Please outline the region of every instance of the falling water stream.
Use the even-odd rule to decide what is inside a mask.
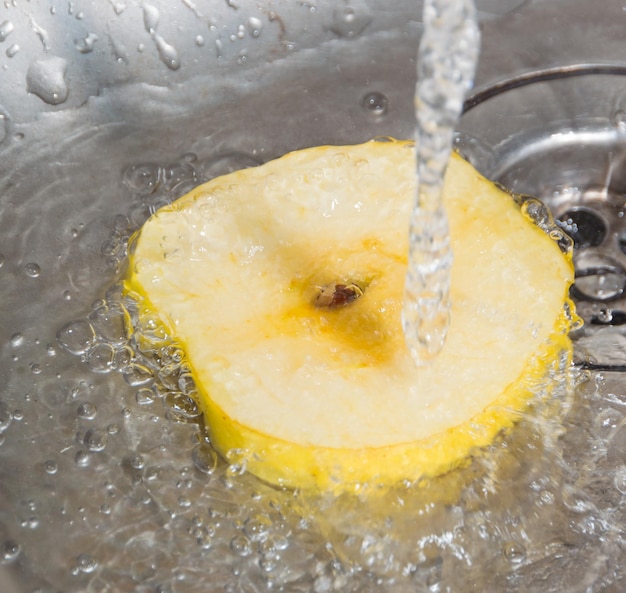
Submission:
[[[425,0],[423,11],[424,30],[420,43],[417,65],[418,74],[415,98],[416,122],[416,151],[418,182],[416,202],[411,215],[409,241],[409,262],[407,270],[403,308],[403,327],[407,344],[417,364],[422,364],[433,358],[443,347],[449,323],[450,309],[450,274],[453,257],[450,244],[448,221],[442,198],[444,176],[452,148],[454,131],[461,113],[466,92],[471,88],[479,54],[480,37],[473,0]]]

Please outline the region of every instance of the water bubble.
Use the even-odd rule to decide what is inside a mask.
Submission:
[[[362,100],[361,104],[364,110],[370,115],[376,117],[380,117],[386,114],[388,110],[388,100],[386,96],[379,92],[372,92],[365,95]]]
[[[24,416],[24,414],[22,410],[20,409],[15,409],[14,411],[13,409],[12,415],[14,420],[19,421],[23,420]]]
[[[162,62],[171,70],[175,71],[179,69],[181,65],[179,55],[175,47],[168,43],[159,35],[155,35],[154,39],[158,54]]]
[[[81,450],[76,453],[74,460],[76,464],[80,467],[85,467],[89,465],[91,459],[89,453],[86,451]]]
[[[503,553],[506,558],[512,563],[517,564],[523,562],[526,556],[526,549],[520,544],[516,542],[506,542],[503,548]]]
[[[216,453],[212,447],[207,444],[203,443],[195,446],[192,452],[192,457],[194,465],[200,472],[210,475],[214,472],[217,466],[218,458]]]
[[[0,401],[0,434],[7,430],[11,423],[13,419],[13,415],[9,407],[6,403]]]
[[[250,540],[246,536],[242,535],[237,535],[231,540],[230,545],[231,549],[237,554],[243,557],[249,556],[252,552],[252,546]]]
[[[79,555],[76,559],[76,567],[77,571],[83,573],[88,574],[93,572],[97,569],[98,565],[97,561],[90,555],[84,553]]]
[[[20,48],[21,47],[17,44],[12,44],[6,49],[5,54],[8,58],[12,58],[13,57],[19,52]]]
[[[185,420],[198,418],[201,414],[195,401],[189,396],[183,393],[178,392],[168,393],[165,399],[165,403],[174,420]]]
[[[159,10],[155,7],[144,2],[143,7],[143,17],[145,30],[151,35],[155,33],[159,23],[160,15]]]
[[[57,334],[57,340],[60,346],[69,352],[76,355],[82,354],[88,351],[95,341],[96,335],[91,324],[84,320],[77,320],[69,323],[59,330]]]
[[[265,514],[257,514],[245,520],[244,527],[244,532],[252,541],[264,539],[269,532],[272,526],[272,520]]]
[[[58,105],[64,102],[70,93],[65,78],[67,65],[67,61],[58,57],[52,57],[44,60],[38,60],[33,62],[28,69],[26,77],[28,92],[34,94],[47,103],[54,105]]]
[[[133,191],[141,195],[148,195],[154,193],[159,183],[159,177],[160,167],[155,164],[146,163],[144,164],[133,165],[124,170],[122,177],[122,182]]]
[[[140,470],[144,468],[145,466],[145,461],[144,457],[140,454],[136,454],[131,457],[129,461],[129,465],[134,469]]]
[[[263,26],[262,21],[258,18],[254,17],[250,17],[247,22],[248,31],[251,37],[256,38],[260,36]]]
[[[40,523],[38,517],[34,516],[32,516],[27,519],[23,521],[22,521],[21,525],[23,528],[34,529],[38,528]]]
[[[100,512],[104,515],[110,515],[112,511],[111,506],[107,504],[102,504],[100,507]]]
[[[81,53],[86,54],[92,52],[94,48],[95,43],[98,39],[98,36],[94,33],[90,32],[87,36],[81,39],[75,41],[75,46],[77,50]]]
[[[39,265],[31,262],[24,265],[24,270],[27,276],[32,277],[30,278],[35,278],[39,277],[41,273],[41,269]]]
[[[152,380],[153,376],[152,371],[147,367],[139,363],[131,363],[125,370],[123,374],[125,381],[131,386],[140,386],[145,384]]]
[[[31,372],[36,375],[40,374],[44,371],[41,365],[37,363],[31,363],[29,369],[30,367]]]
[[[0,553],[1,557],[4,562],[10,562],[14,560],[18,557],[21,550],[20,546],[15,541],[11,540],[6,540],[0,547]]]
[[[46,473],[50,475],[54,475],[56,474],[58,470],[58,466],[56,462],[52,460],[48,460],[43,463],[43,468]]]
[[[87,420],[91,420],[95,418],[97,411],[96,405],[90,402],[82,402],[78,407],[77,414],[79,418]]]
[[[11,347],[15,348],[19,347],[23,345],[25,340],[23,334],[18,332],[17,332],[10,337],[10,343]]]
[[[152,404],[155,400],[155,394],[153,390],[148,388],[142,388],[137,391],[136,396],[136,402],[140,405],[148,405]]]
[[[372,20],[372,15],[371,10],[364,0],[356,0],[349,5],[345,5],[335,9],[329,30],[341,37],[353,38],[361,34]]]
[[[5,262],[5,257],[4,255],[0,253],[0,268],[2,268]],[[6,119],[4,115],[2,115],[2,121],[5,121],[6,124]]]
[[[86,434],[83,441],[88,450],[92,452],[99,452],[103,451],[106,447],[108,438],[108,432],[98,429],[90,429]]]
[[[115,351],[111,344],[99,343],[89,350],[86,356],[85,361],[90,370],[96,373],[107,373],[113,370]]]
[[[14,25],[11,21],[5,20],[0,25],[0,42],[4,42],[7,38],[14,30]]]
[[[195,38],[195,42],[198,47],[202,47],[205,45],[205,41],[203,36],[201,35],[197,35]]]

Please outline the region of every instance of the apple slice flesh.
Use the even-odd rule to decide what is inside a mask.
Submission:
[[[361,482],[390,482],[438,474],[454,467],[518,418],[539,384],[549,389],[549,372],[571,345],[567,336],[570,320],[564,311],[573,273],[571,260],[562,254],[556,243],[524,215],[509,194],[489,182],[456,154],[450,159],[444,192],[454,254],[451,322],[445,347],[431,365],[417,369],[405,345],[400,319],[408,248],[408,220],[415,190],[414,149],[410,142],[370,142],[356,146],[325,146],[294,152],[256,168],[238,171],[206,183],[155,214],[137,235],[126,289],[142,296],[144,309],[158,313],[171,334],[182,344],[196,380],[200,403],[213,444],[223,454],[236,449],[246,457],[248,470],[265,480],[289,487],[345,488]]]

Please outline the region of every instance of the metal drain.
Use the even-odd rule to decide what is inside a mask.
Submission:
[[[561,192],[550,197],[542,196],[542,200],[550,207],[558,224],[574,241],[575,282],[571,290],[571,296],[585,325],[571,333],[575,346],[575,363],[588,368],[626,371],[626,196],[605,190],[592,188],[581,192],[577,190]]]

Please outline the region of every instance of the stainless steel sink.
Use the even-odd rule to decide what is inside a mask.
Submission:
[[[416,50],[420,31],[420,2],[372,0],[218,0],[73,2],[8,0],[0,8],[0,303],[0,590],[4,592],[102,592],[315,591],[546,592],[617,593],[626,587],[626,377],[626,256],[624,151],[626,128],[626,13],[619,2],[590,3],[585,0],[478,0],[484,44],[476,82],[458,129],[457,147],[488,177],[544,200],[576,244],[577,280],[573,294],[586,325],[576,332],[575,377],[469,465],[430,483],[393,489],[379,504],[349,497],[313,500],[299,493],[277,491],[246,474],[235,458],[228,464],[214,456],[189,401],[177,397],[149,354],[135,351],[123,325],[117,282],[124,270],[126,239],[153,211],[201,181],[233,169],[257,164],[294,149],[319,144],[357,143],[378,136],[412,137]]]

